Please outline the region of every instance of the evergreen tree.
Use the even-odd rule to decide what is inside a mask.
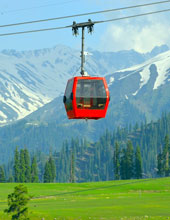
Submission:
[[[164,173],[163,166],[162,154],[160,154],[162,153],[158,154],[157,159],[158,163],[157,167],[158,171],[157,170],[158,175],[162,177]]]
[[[5,178],[5,174],[3,166],[0,166],[0,183],[2,183],[6,182]]]
[[[116,142],[115,145],[114,156],[113,160],[114,166],[114,176],[116,180],[120,179],[120,151],[118,142]]]
[[[8,195],[8,204],[9,208],[4,210],[4,212],[11,214],[12,214],[12,220],[29,220],[28,215],[28,211],[27,204],[30,199],[29,195],[28,197],[28,192],[26,187],[20,184],[14,188],[14,192]]]
[[[49,161],[46,161],[44,171],[44,183],[50,183],[52,178],[52,175],[50,167]]]
[[[135,178],[139,179],[142,178],[142,160],[141,155],[140,148],[141,147],[137,146],[135,156]]]
[[[14,157],[14,181],[16,182],[20,182],[20,161],[19,156],[18,147],[16,147]]]
[[[31,182],[35,183],[38,182],[39,182],[38,174],[38,170],[36,156],[33,156],[31,166]]]
[[[127,178],[126,169],[126,149],[123,149],[121,153],[120,166],[120,174],[122,180],[123,178],[123,180]]]
[[[157,164],[158,170],[158,175],[163,176],[169,176],[170,174],[170,148],[169,137],[170,136],[166,135],[164,141],[164,145],[163,152],[159,154],[157,159],[158,161],[157,160],[158,166]]]
[[[71,158],[70,171],[70,182],[73,183],[75,182],[75,158],[74,153],[75,152],[71,151]]]
[[[25,165],[25,182],[31,182],[31,172],[30,161],[30,157],[29,153],[27,149],[24,149],[24,153]]]
[[[167,134],[165,137],[164,144],[164,148],[162,158],[163,156],[163,166],[164,174],[166,177],[169,176],[170,172],[170,166],[169,168],[170,160],[170,153],[169,149],[170,147],[169,141],[169,137]]]
[[[49,159],[48,163],[49,163],[51,175],[50,174],[51,177],[50,182],[54,182],[56,177],[56,168],[54,160],[52,156],[50,156]]]
[[[133,150],[133,146],[131,141],[128,141],[127,146],[126,152],[125,155],[126,171],[126,179],[130,179],[133,178],[134,174],[134,161]]]
[[[22,148],[20,151],[20,182],[23,183],[25,182],[26,178],[25,174],[26,170],[25,161],[25,152]]]
[[[54,182],[56,177],[56,170],[55,163],[52,156],[50,155],[49,159],[47,160],[45,164],[44,175],[44,181],[45,183],[50,182]]]

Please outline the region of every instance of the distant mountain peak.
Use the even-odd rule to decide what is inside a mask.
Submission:
[[[66,84],[68,79],[76,75],[79,75],[80,69],[80,51],[61,45],[56,45],[55,47],[36,50],[25,51],[7,50],[0,51],[0,124],[6,123],[20,119],[31,113],[64,93]],[[145,62],[155,54],[161,53],[162,51],[166,51],[168,47],[165,45],[156,47],[148,54],[141,54],[133,50],[128,51],[110,52],[102,52],[90,50],[92,52],[92,56],[87,56],[86,60],[85,69],[88,73],[90,75],[102,76],[107,75],[119,70],[131,67],[137,64],[142,68],[143,62]],[[122,72],[121,77],[127,75]],[[155,89],[160,85],[156,83]],[[110,87],[113,82],[114,74]],[[131,69],[127,70],[131,72]],[[162,63],[163,67],[164,63]]]
[[[169,50],[169,47],[168,46],[164,44],[164,45],[154,47],[150,53],[153,57],[161,53],[165,52]]]

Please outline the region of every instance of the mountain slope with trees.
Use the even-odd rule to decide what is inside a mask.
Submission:
[[[169,64],[170,50],[140,65],[125,70],[117,71],[116,73],[107,76],[111,98],[106,118],[97,121],[69,120],[67,118],[61,96],[57,98],[22,120],[16,122],[0,128],[0,160],[2,164],[12,161],[14,152],[17,145],[20,148],[26,147],[31,152],[41,152],[47,155],[50,151],[55,152],[62,151],[62,144],[66,139],[69,143],[71,139],[75,140],[78,138],[80,141],[86,139],[90,149],[94,150],[93,146],[97,145],[100,150],[100,146],[99,140],[103,143],[101,138],[106,128],[110,134],[118,135],[120,130],[124,139],[122,139],[118,136],[108,144],[113,152],[114,140],[121,141],[121,148],[128,143],[127,135],[130,135],[130,139],[134,148],[134,152],[136,152],[137,143],[142,148],[141,152],[143,163],[143,170],[146,175],[153,175],[157,166],[155,156],[160,151],[159,147],[163,142],[164,137],[168,134],[169,118],[165,114],[165,123],[161,118],[160,128],[156,127],[154,122],[161,116],[162,112],[168,112],[170,104],[170,86],[169,88],[170,78]],[[136,131],[134,133],[129,129],[135,126]],[[152,135],[147,136],[152,130]],[[151,153],[148,148],[152,149]],[[82,174],[87,176],[90,174]],[[157,121],[156,125],[160,123]],[[110,161],[114,159],[107,159]],[[81,173],[79,175],[81,180]],[[94,159],[92,159],[92,165]],[[108,176],[112,175],[108,173]],[[42,171],[44,166],[42,166]]]
[[[168,114],[163,114],[161,118],[158,121],[147,124],[141,123],[134,126],[129,126],[125,128],[118,128],[112,132],[106,130],[104,134],[95,142],[91,142],[84,138],[75,138],[70,141],[64,141],[60,151],[51,150],[50,152],[42,152],[41,150],[31,151],[31,159],[27,149],[20,146],[20,151],[16,147],[14,158],[5,165],[6,177],[9,181],[13,179],[16,182],[33,182],[37,181],[44,182],[75,182],[98,181],[125,179],[134,179],[163,176],[170,176],[170,161],[169,157],[170,153],[170,113]],[[4,172],[1,165],[1,178],[4,182]],[[9,175],[13,174],[13,178]]]

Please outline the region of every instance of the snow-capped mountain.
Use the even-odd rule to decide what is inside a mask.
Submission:
[[[108,83],[111,99],[108,110],[104,125],[102,120],[94,123],[96,127],[94,130],[102,127],[111,128],[119,126],[125,126],[128,124],[132,124],[138,121],[147,120],[148,122],[151,120],[157,119],[161,116],[162,112],[170,112],[170,50],[169,50],[139,65],[134,66],[123,70],[117,71],[115,73],[105,76]],[[65,111],[64,106],[62,102],[62,98],[58,98],[43,107],[27,117],[26,116],[26,120],[31,121],[36,121],[49,123],[55,121],[55,124],[60,124],[61,127],[64,124],[68,126],[74,121],[68,121]],[[89,124],[93,124],[93,122],[89,122]]]
[[[3,50],[0,54],[0,124],[4,124],[23,118],[45,104],[51,101],[55,98],[63,94],[68,79],[80,72],[80,53],[78,50],[74,50],[66,46],[58,45],[55,48],[31,51],[18,52],[14,50]],[[151,51],[151,53],[143,54],[138,53],[132,50],[130,51],[122,51],[115,53],[103,53],[90,50],[92,56],[86,56],[86,70],[91,75],[102,75],[114,72],[116,70],[129,67],[132,65],[141,63],[158,53],[168,50],[168,47],[164,45]]]
[[[170,50],[163,53],[139,65],[134,66],[117,72],[111,75],[107,76],[107,79],[109,83],[110,90],[115,99],[120,101],[127,100],[141,112],[145,114],[147,120],[153,119],[159,117],[161,113],[170,110]]]
[[[0,123],[2,124],[20,119],[24,117],[63,93],[68,79],[78,72],[80,66],[79,51],[73,50],[70,48],[62,46],[58,46],[51,49],[37,50],[33,51],[19,52],[12,50],[7,51],[5,50],[0,53],[0,119]],[[91,64],[93,69],[97,68],[95,64]]]
[[[151,74],[151,65],[155,65],[156,71],[157,71],[157,75],[154,82],[153,86],[153,90],[157,89],[160,86],[170,81],[170,50],[157,56],[139,65],[134,66],[129,68],[118,71],[110,76],[109,77],[109,86],[110,86],[114,83],[115,79],[118,80],[122,80],[138,73],[140,77],[140,81],[138,90],[131,94],[135,96],[148,82],[150,80]],[[115,74],[115,78],[114,76]]]
[[[69,63],[74,64],[75,60],[79,62],[79,54],[74,58],[71,52],[70,56],[71,62],[68,58],[67,65],[64,64],[65,76],[63,71],[61,75],[62,63],[66,61],[64,58],[53,68],[48,66],[54,65],[55,55],[55,51],[48,61],[47,69],[41,65],[47,60],[46,52],[50,58],[51,51],[46,51],[43,55],[42,51],[38,54],[30,54],[27,59],[33,59],[30,68],[25,54],[21,54],[14,63],[15,55],[5,55],[12,56],[8,66],[3,69],[3,62],[0,66],[1,90],[1,109],[1,121],[6,120],[3,114],[8,111],[10,117],[15,113],[17,118],[21,115],[19,111],[17,112],[15,103],[18,99],[17,107],[20,108],[28,103],[24,109],[32,108],[31,104],[38,109],[23,119],[6,126],[0,127],[0,141],[1,145],[0,154],[0,161],[1,159],[4,163],[6,159],[5,155],[9,154],[9,150],[13,149],[17,146],[27,146],[29,150],[38,150],[43,152],[47,152],[50,146],[57,150],[61,147],[64,140],[69,140],[73,137],[82,137],[94,140],[98,139],[101,134],[107,129],[112,130],[119,127],[124,127],[131,124],[147,121],[156,120],[160,117],[163,112],[170,112],[170,51],[164,52],[157,56],[138,65],[132,67],[117,71],[112,74],[107,74],[106,78],[108,82],[111,99],[109,105],[106,118],[99,120],[86,121],[82,120],[68,120],[66,114],[61,96],[53,98],[61,93],[64,88],[67,81],[67,77],[71,77],[68,72],[70,68]],[[104,54],[97,54],[98,59],[94,60],[90,60],[92,70],[96,65],[96,71],[101,69],[94,63],[102,59],[104,63]],[[4,65],[7,62],[4,57]],[[6,109],[2,107],[6,103]],[[63,48],[60,53],[61,59]],[[47,102],[51,99],[49,103],[42,105]],[[19,75],[21,69],[23,73]],[[38,104],[43,106],[38,108]],[[52,83],[53,86],[47,87]],[[8,110],[12,109],[13,113]],[[15,102],[9,101],[13,99]],[[106,58],[106,63],[109,61]]]
[[[43,105],[47,103],[57,96],[59,96],[64,89],[66,83],[66,79],[70,78],[69,71],[70,66],[64,65],[63,64],[61,68],[61,63],[64,56],[64,50],[62,47],[62,53],[58,48],[58,52],[61,55],[55,55],[56,51],[55,49],[50,51],[46,50],[40,51],[26,52],[4,51],[0,54],[0,80],[1,78],[0,87],[0,122],[4,123],[25,117],[25,116],[34,111]],[[73,55],[69,53],[68,48],[67,49],[67,58],[71,59]],[[76,59],[78,63],[78,61],[75,57],[73,65],[75,65]],[[70,62],[65,59],[65,63]]]

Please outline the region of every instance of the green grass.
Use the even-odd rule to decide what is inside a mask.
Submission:
[[[29,203],[30,219],[35,220],[42,219],[43,216],[47,220],[59,219],[66,220],[94,219],[98,220],[113,219],[117,220],[120,219],[125,220],[129,219],[137,220],[146,219],[150,220],[161,219],[161,220],[170,219],[170,178],[163,178],[159,179],[141,180],[117,181],[99,182],[91,183],[57,184],[25,184],[28,189],[29,193],[35,197]],[[17,184],[11,183],[7,183],[3,184],[0,184],[0,220],[7,220],[11,217],[3,213],[3,211],[7,206],[7,195],[12,192],[14,188]]]

